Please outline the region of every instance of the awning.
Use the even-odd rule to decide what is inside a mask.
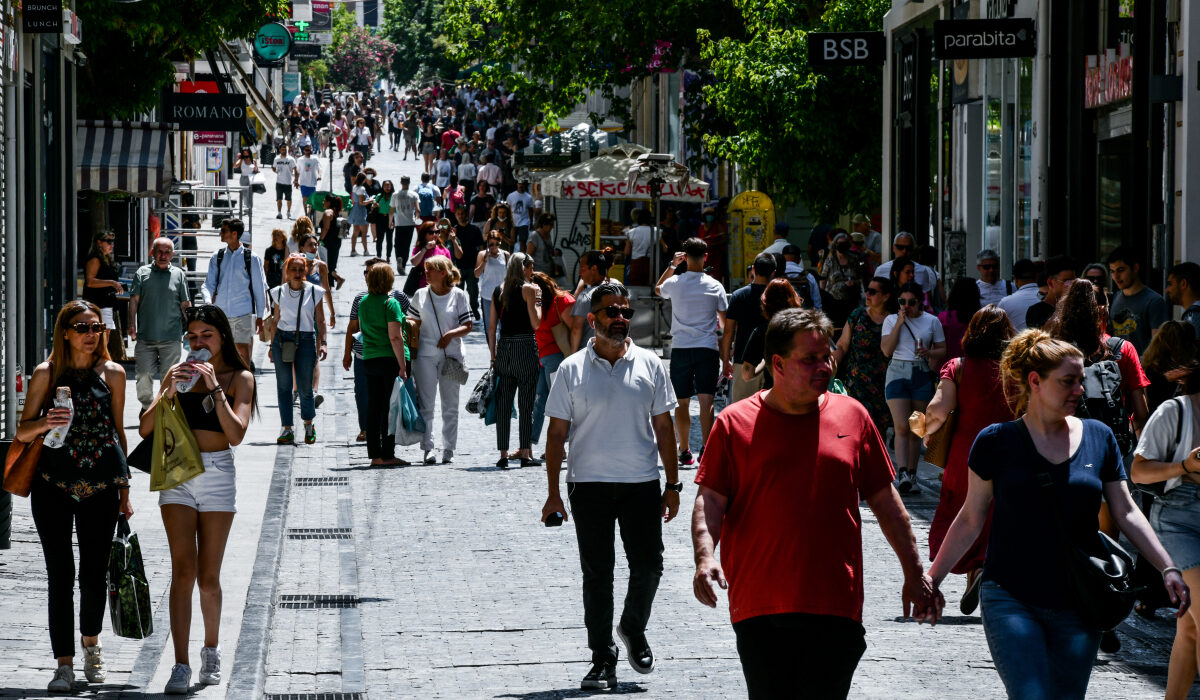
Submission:
[[[77,151],[76,186],[79,191],[117,192],[140,196],[152,196],[166,193],[173,178],[171,136],[175,125],[152,122],[106,121],[81,121],[77,122]]]
[[[649,180],[636,157],[650,151],[645,146],[625,143],[602,150],[598,156],[550,175],[541,180],[542,195],[567,199],[651,200]],[[708,200],[709,186],[705,181],[689,179],[686,167],[674,162],[663,168],[664,183],[660,199],[667,201],[702,203]]]

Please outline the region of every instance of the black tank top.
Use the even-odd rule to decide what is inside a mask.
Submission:
[[[525,300],[520,295],[514,295],[519,302],[509,307],[505,305],[505,299],[508,295],[502,293],[503,287],[498,287],[493,293],[493,301],[500,312],[500,320],[501,324],[500,333],[501,337],[507,337],[521,335],[533,334],[534,330],[531,324]]]
[[[203,430],[220,433],[224,433],[215,408],[212,412],[206,411],[203,405],[203,401],[208,392],[201,391],[190,392],[177,394],[181,408],[191,430]],[[234,398],[226,393],[226,400],[232,407]]]

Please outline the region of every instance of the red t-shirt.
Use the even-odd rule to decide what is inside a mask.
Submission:
[[[764,404],[762,392],[722,410],[710,434],[694,481],[729,498],[721,531],[720,558],[729,586],[731,622],[758,616],[786,613],[803,613],[841,616],[861,622],[863,599],[861,524],[859,502],[893,483],[894,472],[890,456],[866,409],[852,397],[826,393],[820,411],[803,415],[786,415]]]
[[[556,343],[551,329],[560,322],[563,316],[568,313],[568,309],[576,302],[572,294],[565,293],[555,298],[550,308],[544,311],[542,320],[535,332],[535,336],[539,352],[539,358],[564,352]]]
[[[1126,401],[1131,400],[1132,391],[1148,387],[1151,383],[1144,373],[1140,360],[1139,354],[1133,344],[1127,341],[1122,341],[1121,348],[1121,358],[1117,363],[1121,371],[1122,377],[1121,387]],[[1101,336],[1101,343],[1107,344],[1111,336],[1106,333]]]

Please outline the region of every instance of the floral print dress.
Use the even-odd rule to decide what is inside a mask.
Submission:
[[[77,501],[110,489],[120,489],[129,487],[129,474],[125,456],[120,444],[113,418],[111,392],[101,376],[93,369],[79,370],[72,369],[63,373],[56,385],[70,387],[74,411],[71,424],[63,445],[57,449],[43,448],[37,472],[49,484],[64,491]]]
[[[859,400],[867,409],[881,435],[892,423],[884,393],[884,387],[888,362],[881,349],[882,323],[874,323],[866,307],[859,307],[853,310],[847,320],[850,330],[850,344],[840,372],[847,394]]]

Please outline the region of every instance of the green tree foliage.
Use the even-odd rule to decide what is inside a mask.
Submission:
[[[446,52],[460,65],[476,68],[472,81],[485,86],[503,84],[521,96],[525,117],[536,117],[540,111],[546,124],[552,125],[558,117],[569,113],[594,90],[611,97],[615,88],[629,85],[634,79],[684,64],[698,56],[700,29],[711,26],[714,39],[741,40],[740,16],[729,0],[609,0],[605,2],[550,3],[541,0],[459,0],[444,5]]]
[[[742,39],[704,37],[703,57],[709,62],[713,80],[702,89],[708,107],[729,126],[724,133],[708,133],[703,141],[714,155],[734,162],[782,207],[803,202],[815,216],[827,222],[852,209],[870,210],[878,205],[880,188],[882,70],[878,67],[844,68],[815,73],[807,62],[808,31],[856,31],[881,29],[883,14],[890,8],[891,0],[830,0],[819,13],[820,2],[790,3],[786,0],[736,0],[748,36]]]
[[[82,116],[97,118],[132,118],[158,105],[161,90],[172,83],[174,72],[172,61],[191,60],[207,49],[216,49],[222,39],[250,38],[265,21],[285,15],[288,2],[281,0],[239,0],[235,2],[212,2],[208,0],[143,0],[137,3],[114,3],[110,0],[76,0],[75,9],[84,27],[82,49],[88,58],[79,80],[88,89],[79,91],[79,111]]]
[[[392,0],[385,5],[384,35],[398,47],[392,62],[393,77],[399,84],[422,83],[435,79],[456,79],[460,66],[449,58],[445,24],[446,10],[444,0]]]
[[[358,92],[366,91],[380,78],[387,76],[397,47],[389,40],[355,24],[354,15],[343,5],[335,5],[333,22],[333,44],[325,51],[328,62],[328,79],[338,86]]]
[[[315,86],[323,87],[327,79],[329,73],[329,69],[328,65],[324,59],[312,59],[314,60],[305,61],[300,64],[300,70],[302,74],[302,84],[307,87],[310,79]]]

